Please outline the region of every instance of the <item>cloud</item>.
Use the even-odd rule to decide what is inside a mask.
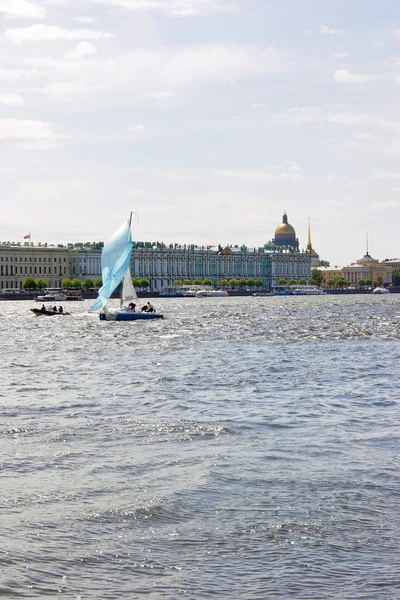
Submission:
[[[331,35],[329,36],[339,35],[345,33],[345,32],[346,31],[337,29],[327,26],[320,26],[318,33],[325,35]]]
[[[172,98],[176,95],[172,92],[165,91],[163,92],[150,92],[141,96],[144,98],[159,99]]]
[[[48,26],[41,24],[36,24],[29,27],[22,28],[8,29],[5,31],[4,38],[15,43],[21,43],[25,41],[40,41],[73,40],[83,40],[107,38],[112,37],[112,34],[104,32],[87,29],[67,29],[56,26]]]
[[[0,81],[13,82],[20,80],[28,79],[34,76],[36,73],[30,70],[18,69],[8,69],[0,68]]]
[[[233,12],[238,10],[237,3],[227,0],[92,0],[92,2],[110,5],[130,10],[143,11],[159,11],[165,13],[170,16],[184,17],[203,16],[209,15],[214,13]]]
[[[50,124],[42,121],[34,120],[0,119],[0,141],[5,142],[20,142],[20,146],[26,147],[30,144],[31,148],[36,147],[45,148],[55,147],[58,137],[53,130]]]
[[[332,55],[331,54],[331,58],[336,59],[341,59],[346,58],[351,56],[351,53],[347,52],[339,52]]]
[[[24,105],[24,101],[23,97],[18,94],[12,93],[0,93],[0,104],[11,107],[19,107]]]
[[[343,69],[337,70],[334,74],[334,78],[337,82],[344,83],[353,83],[357,84],[366,83],[375,79],[376,79],[376,76],[370,75],[351,74],[349,71]]]
[[[249,181],[265,183],[265,182],[282,181],[300,181],[304,179],[304,177],[300,171],[300,169],[296,163],[287,163],[287,166],[283,171],[281,166],[273,165],[269,165],[263,169],[258,170],[242,169],[231,169],[215,170],[214,173],[219,176],[236,179],[240,179]]]
[[[400,179],[400,173],[388,171],[378,170],[373,170],[372,175],[373,178],[378,179]]]
[[[26,0],[1,0],[0,5],[0,13],[4,13],[7,17],[34,18],[46,18],[46,12],[44,8]]]
[[[89,42],[79,42],[71,51],[65,53],[66,58],[73,60],[80,60],[86,56],[95,54],[98,51],[95,45]]]
[[[286,124],[303,125],[312,124],[323,121],[324,116],[321,108],[316,106],[306,106],[302,107],[293,107],[282,112],[277,113],[270,118],[269,122],[273,124],[279,124],[281,123]]]
[[[78,22],[85,23],[94,23],[95,21],[95,19],[91,17],[85,16],[79,16],[81,17],[76,17],[76,19],[74,19]]]

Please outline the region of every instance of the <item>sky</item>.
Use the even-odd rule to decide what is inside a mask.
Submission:
[[[0,241],[20,241],[30,232],[33,242],[63,243],[106,240],[135,211],[132,232],[134,241],[260,246],[272,239],[285,210],[303,249],[307,243],[307,226],[310,217],[313,248],[332,265],[346,265],[365,255],[367,234],[370,255],[380,259],[400,257],[400,189],[400,2],[395,0],[0,0]]]

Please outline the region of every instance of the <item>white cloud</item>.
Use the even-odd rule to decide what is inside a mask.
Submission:
[[[373,170],[372,177],[376,179],[400,179],[400,173],[388,171],[380,170]]]
[[[53,81],[49,83],[44,87],[36,89],[35,91],[42,94],[52,97],[54,99],[67,99],[74,95],[79,94],[87,90],[89,86],[86,84],[73,81],[70,82],[66,81]]]
[[[21,80],[28,79],[34,76],[36,73],[30,70],[16,69],[8,69],[0,68],[0,81],[13,82]]]
[[[278,181],[300,181],[304,179],[299,167],[294,163],[288,163],[287,167],[284,170],[276,165],[269,165],[263,169],[258,170],[242,169],[230,169],[214,170],[215,174],[224,177],[264,183]]]
[[[171,16],[185,17],[200,16],[204,16],[220,12],[232,12],[238,10],[238,4],[229,0],[91,0],[94,2],[115,6],[126,9],[140,11],[159,11]]]
[[[383,42],[376,42],[372,45],[375,47],[384,47],[385,45],[385,43]]]
[[[12,93],[0,93],[0,104],[11,107],[19,107],[23,105],[24,105],[24,101],[23,97],[18,94]]]
[[[268,108],[268,105],[260,103],[255,103],[251,106],[253,106],[253,108],[260,109],[264,109]]]
[[[269,122],[276,124],[281,123],[299,125],[305,125],[319,122],[323,120],[323,112],[321,108],[316,106],[305,106],[303,107],[293,107],[285,111],[276,114],[272,116]]]
[[[53,143],[59,138],[54,132],[50,124],[42,121],[34,120],[1,119],[0,119],[0,141],[19,141],[23,142],[36,141],[44,143]]]
[[[96,46],[92,43],[84,41],[79,43],[71,50],[65,53],[66,58],[73,60],[80,60],[86,56],[96,54],[97,50]]]
[[[327,182],[330,183],[337,183],[342,184],[349,187],[361,187],[366,185],[365,181],[355,179],[351,177],[344,175],[329,174],[327,177]]]
[[[0,0],[0,13],[4,14],[8,17],[35,18],[46,18],[46,12],[44,8],[38,5],[33,3],[26,0]]]
[[[345,33],[345,32],[346,31],[337,29],[327,26],[320,26],[319,30],[317,31],[321,34],[333,36],[334,35],[339,35]]]
[[[346,70],[342,69],[334,72],[334,78],[337,82],[344,83],[355,83],[357,84],[366,83],[375,79],[377,77],[372,75],[367,75],[353,74]]]
[[[22,28],[8,29],[5,32],[4,36],[6,39],[15,43],[21,43],[25,41],[45,41],[68,40],[84,40],[106,38],[112,37],[112,34],[104,32],[87,29],[67,29],[56,26],[48,26],[41,24],[36,24],[29,27]]]
[[[173,92],[163,91],[165,92],[159,91],[161,92],[150,92],[146,94],[143,94],[142,97],[147,98],[157,99],[172,98],[176,96]]]
[[[78,22],[83,23],[94,23],[95,21],[95,19],[91,17],[85,16],[81,16],[74,19]]]
[[[336,59],[343,59],[351,56],[351,53],[347,52],[339,52],[332,55],[331,54],[331,58]]]

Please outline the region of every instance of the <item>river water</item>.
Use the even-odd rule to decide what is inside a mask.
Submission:
[[[13,598],[115,599],[119,598],[264,600],[272,598],[325,599],[400,599],[400,480],[399,476],[400,334],[400,294],[383,296],[252,297],[160,299],[153,303],[168,319],[133,323],[100,322],[97,315],[88,314],[89,301],[67,304],[72,316],[36,318],[29,310],[35,303],[6,301],[0,304],[0,415],[1,505],[0,597]]]

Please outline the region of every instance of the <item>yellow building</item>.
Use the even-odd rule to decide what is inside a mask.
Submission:
[[[26,243],[22,245],[5,243],[0,243],[0,289],[22,289],[22,284],[27,277],[31,277],[36,280],[41,279],[47,282],[48,287],[61,287],[62,280],[69,277],[69,257],[68,248],[43,245],[44,246],[35,246],[30,243]]]
[[[361,280],[365,280],[378,281],[380,285],[391,284],[392,280],[392,268],[385,263],[371,257],[367,251],[364,257],[358,260],[354,263],[342,269],[343,273],[343,277],[352,283],[356,284]]]
[[[328,280],[336,280],[344,277],[342,268],[340,267],[334,266],[336,267],[318,267],[318,270],[322,273],[324,284],[327,285]]]

